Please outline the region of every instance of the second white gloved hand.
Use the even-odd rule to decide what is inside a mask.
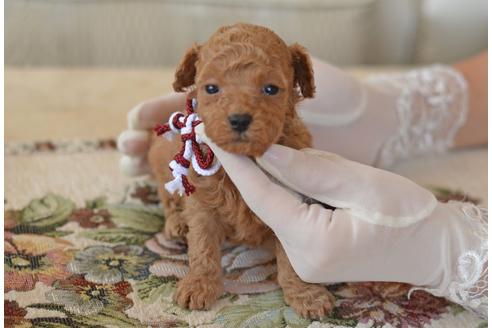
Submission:
[[[440,65],[428,66],[402,73],[372,75],[364,80],[359,80],[336,67],[313,58],[313,65],[317,90],[316,98],[306,99],[300,103],[298,112],[313,136],[314,148],[336,153],[355,161],[379,167],[387,167],[400,160],[426,154],[445,151],[453,146],[456,133],[466,120],[468,108],[468,96],[467,83],[460,72],[450,66]]]
[[[120,161],[120,168],[123,173],[129,176],[137,176],[149,173],[150,169],[147,159],[147,154],[150,146],[152,130],[156,124],[167,122],[170,116],[173,112],[183,110],[185,106],[186,94],[171,93],[167,95],[148,100],[136,106],[130,110],[127,116],[128,128],[119,135],[117,143],[118,149],[122,154]]]

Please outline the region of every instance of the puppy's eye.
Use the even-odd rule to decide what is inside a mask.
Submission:
[[[209,94],[214,94],[218,92],[219,91],[219,87],[217,85],[211,84],[209,84],[205,86],[205,91]]]
[[[274,95],[278,93],[279,89],[277,86],[273,85],[267,85],[263,87],[262,91],[267,95],[273,96]]]

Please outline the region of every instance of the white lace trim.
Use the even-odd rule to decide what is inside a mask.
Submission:
[[[411,71],[405,74],[379,75],[368,77],[367,82],[377,86],[381,84],[385,84],[397,89],[399,93],[396,107],[399,123],[398,132],[383,144],[376,165],[382,167],[388,167],[396,161],[418,155],[445,151],[452,145],[456,132],[465,122],[468,110],[468,93],[467,84],[462,75],[451,67],[440,65],[435,65]]]
[[[461,209],[465,216],[466,222],[470,225],[471,229],[476,237],[480,242],[478,249],[471,249],[464,252],[459,256],[456,268],[452,274],[452,278],[447,290],[420,288],[412,288],[409,293],[409,297],[412,292],[416,290],[424,290],[437,296],[445,297],[455,303],[459,304],[485,318],[487,317],[488,301],[488,209],[480,208],[470,203],[462,204]]]
[[[480,248],[476,250],[468,250],[459,257],[458,261],[456,274],[449,287],[449,299],[454,302],[460,304],[484,317],[487,317],[488,297],[488,209],[479,208],[471,204],[467,204],[462,207],[462,211],[469,220],[467,220],[471,227],[473,232],[480,242]]]

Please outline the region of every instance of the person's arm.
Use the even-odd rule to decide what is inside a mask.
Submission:
[[[467,119],[465,123],[458,132],[455,139],[454,146],[458,148],[485,145],[488,141],[488,56],[488,52],[484,52],[476,56],[454,64],[453,67],[463,75],[468,84],[468,94],[469,111]]]

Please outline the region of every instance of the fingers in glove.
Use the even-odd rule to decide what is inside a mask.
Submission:
[[[150,173],[150,168],[146,159],[146,157],[134,157],[123,155],[120,159],[120,170],[126,175],[132,177],[143,175]]]
[[[332,206],[349,210],[353,215],[370,222],[392,226],[405,226],[428,216],[436,206],[436,200],[432,193],[406,178],[393,173],[355,162],[343,158],[335,154],[311,150],[298,151],[284,146],[274,145],[262,157],[257,159],[258,164],[283,184],[300,193]]]
[[[252,211],[278,234],[291,235],[292,230],[294,233],[298,230],[297,225],[304,224],[300,218],[305,217],[310,211],[310,207],[306,204],[302,202],[300,196],[275,183],[249,158],[242,155],[232,154],[224,151],[209,139],[205,134],[203,129],[203,125],[199,125],[195,130],[212,149],[233,182]]]
[[[141,157],[146,156],[150,145],[150,132],[145,130],[124,130],[119,136],[117,142],[117,146],[118,150],[124,154],[134,157]]]
[[[139,130],[144,130],[151,129],[158,123],[162,123],[166,122],[172,113],[178,111],[182,111],[185,107],[186,97],[186,93],[170,93],[170,94],[147,101],[136,106],[128,113],[128,125],[130,129]]]

